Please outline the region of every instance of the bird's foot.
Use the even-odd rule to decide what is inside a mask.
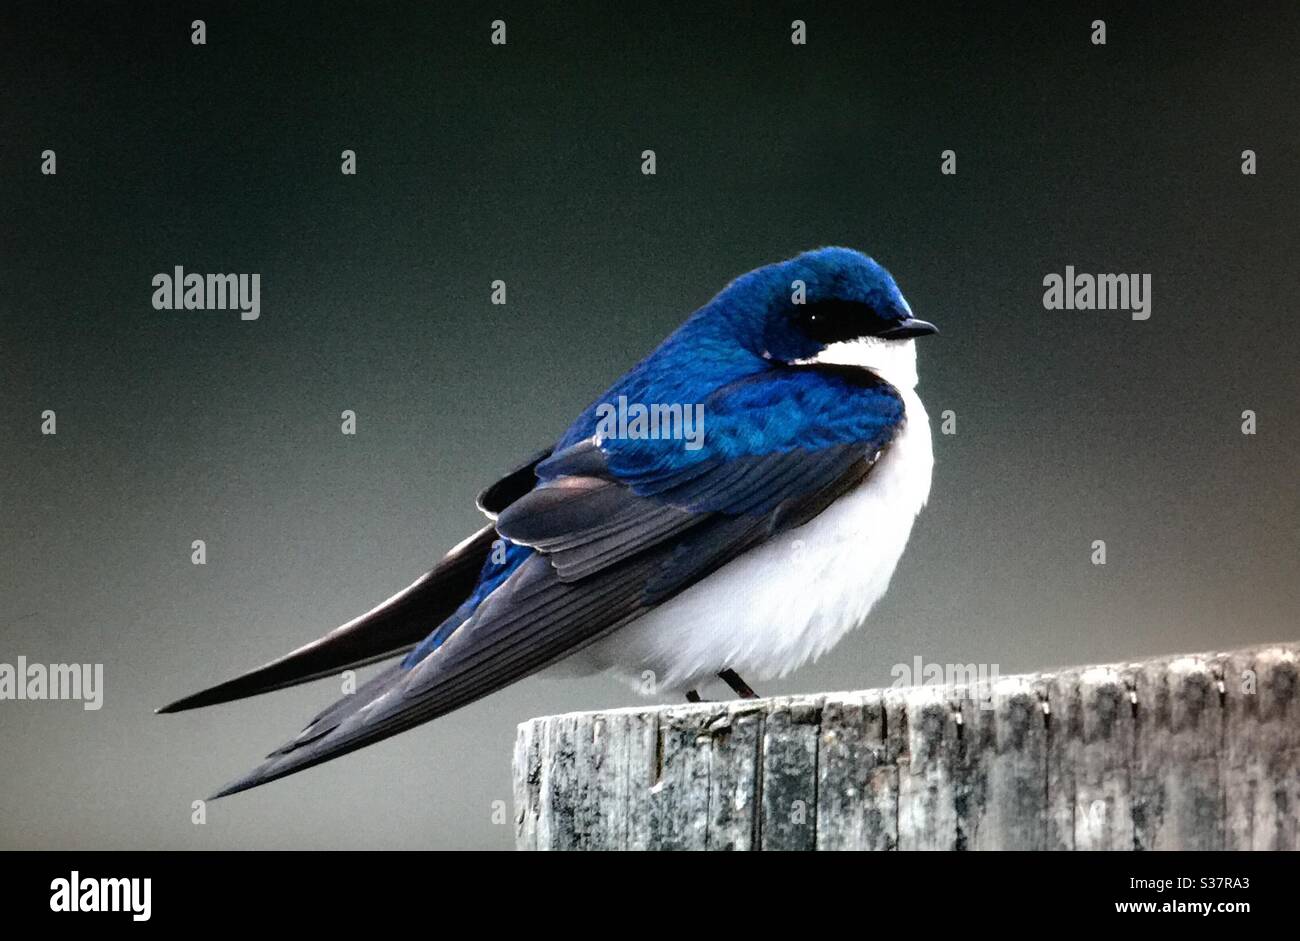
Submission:
[[[756,699],[761,697],[733,670],[727,669],[718,673],[718,677],[724,681],[736,695],[742,699]]]

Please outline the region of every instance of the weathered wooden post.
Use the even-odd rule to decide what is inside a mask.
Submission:
[[[959,684],[573,714],[533,719],[520,725],[514,760],[517,846],[536,849],[1300,849],[1300,703],[1297,696],[1299,642],[1219,653],[1165,658],[997,679],[986,689]]]

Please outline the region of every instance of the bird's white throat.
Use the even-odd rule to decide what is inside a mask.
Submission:
[[[863,337],[848,341],[832,343],[815,356],[795,361],[795,365],[810,365],[817,364],[850,366],[869,370],[899,390],[915,389],[918,379],[915,341],[909,338],[889,340],[872,337]]]

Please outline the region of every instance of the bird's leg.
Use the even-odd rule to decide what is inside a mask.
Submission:
[[[761,697],[733,670],[729,668],[718,673],[718,677],[726,683],[736,695],[743,699],[756,699]]]
[[[689,703],[697,703],[701,702],[701,698],[696,690],[690,690],[686,692],[686,698]]]

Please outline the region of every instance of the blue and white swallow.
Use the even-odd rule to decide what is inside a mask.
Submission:
[[[717,676],[743,697],[755,695],[742,677],[771,680],[819,657],[865,620],[889,583],[931,486],[933,455],[928,416],[918,396],[916,338],[938,331],[914,315],[891,275],[873,259],[848,248],[824,248],[749,272],[731,283],[586,409],[553,445],[483,491],[477,501],[489,524],[453,548],[431,571],[366,614],[271,663],[162,708],[170,713],[250,696],[392,657],[402,657],[315,717],[299,735],[216,796],[238,792],[312,766],[433,719],[544,669],[571,674],[611,671],[644,690],[687,694]],[[679,405],[703,420],[688,442],[624,420],[638,405],[667,417]],[[609,420],[615,402],[623,412],[618,422]]]

